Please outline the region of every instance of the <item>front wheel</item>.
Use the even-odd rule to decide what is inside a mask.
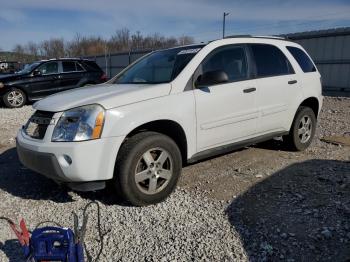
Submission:
[[[8,92],[7,91],[3,97],[3,101],[6,106],[6,107],[13,108],[18,108],[23,106],[26,102],[26,97],[25,93],[21,90],[16,88],[12,88],[14,89],[10,89]]]
[[[118,155],[114,178],[114,184],[119,195],[132,204],[138,206],[153,204],[160,202],[167,198],[175,188],[179,177],[181,173],[182,163],[181,153],[175,142],[167,136],[156,132],[142,132],[131,137],[123,144]]]
[[[307,107],[301,106],[298,110],[294,118],[289,134],[283,138],[289,148],[294,151],[302,151],[306,149],[311,143],[315,133],[317,123],[316,119],[315,114],[311,108]]]

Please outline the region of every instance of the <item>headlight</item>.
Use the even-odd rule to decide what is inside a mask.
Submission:
[[[0,82],[0,88],[3,88],[4,87],[4,83]]]
[[[52,142],[61,142],[82,141],[101,138],[101,136],[104,123],[104,119],[105,111],[102,106],[98,105],[88,105],[65,111],[60,118],[55,127],[52,137]]]

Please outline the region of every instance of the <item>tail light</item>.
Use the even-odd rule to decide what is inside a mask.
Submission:
[[[100,78],[100,80],[104,82],[108,80],[106,79],[108,79],[106,74],[104,73],[103,73]]]

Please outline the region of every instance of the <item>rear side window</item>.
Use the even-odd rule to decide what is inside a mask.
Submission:
[[[236,81],[248,79],[247,61],[244,47],[234,46],[229,46],[227,47],[219,48],[209,55],[205,60],[202,65],[202,71],[203,73],[211,71],[224,71],[227,75],[230,81]]]
[[[263,44],[250,44],[251,48],[255,62],[256,66],[257,73],[257,77],[269,77],[282,75],[293,74],[294,71],[290,63],[287,58],[280,49],[275,46],[271,45]]]
[[[62,62],[63,72],[69,72],[84,71],[84,70],[77,62],[73,61],[64,61]]]
[[[297,62],[303,71],[303,72],[307,73],[308,72],[315,72],[316,70],[316,68],[314,64],[308,56],[302,49],[294,47],[288,46],[287,47],[288,51],[290,52]]]
[[[69,61],[64,61],[63,63],[62,61],[63,72],[72,72],[76,71],[76,67],[75,62]]]

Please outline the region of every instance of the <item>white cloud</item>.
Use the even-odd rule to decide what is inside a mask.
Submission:
[[[35,25],[31,24],[30,12],[40,10],[49,13],[53,11],[69,11],[71,15],[72,26],[57,25],[59,29],[43,31],[37,35],[50,37],[54,34],[68,38],[76,33],[76,24],[80,33],[107,36],[122,27],[127,27],[134,31],[139,30],[145,34],[157,31],[166,35],[178,35],[185,34],[194,35],[199,40],[207,40],[220,35],[221,20],[223,11],[230,12],[228,19],[228,24],[241,33],[251,32],[264,33],[273,32],[280,28],[294,28],[292,24],[299,25],[295,22],[302,21],[317,25],[318,21],[324,20],[326,25],[339,20],[350,20],[350,3],[321,0],[306,1],[302,0],[271,0],[267,1],[229,0],[133,0],[122,1],[108,0],[12,0],[2,1],[0,12],[0,35],[4,35],[5,28],[1,28],[1,19],[13,24],[10,28],[11,36],[15,37],[16,32],[21,33],[32,29]],[[22,41],[23,36],[6,40],[7,44],[0,43],[0,47],[10,49],[10,45]],[[246,23],[245,28],[234,28],[237,23]],[[35,37],[25,34],[29,40],[40,41]]]
[[[0,11],[0,21],[3,20],[10,23],[16,23],[24,21],[26,17],[25,13],[23,11],[16,9],[10,9],[12,8],[7,9],[1,8]]]
[[[204,1],[196,0],[192,1],[184,0],[178,0],[174,1],[168,0],[149,0],[151,1],[137,0],[120,1],[110,0],[63,0],[59,1],[39,0],[13,0],[2,3],[1,9],[27,9],[64,10],[81,12],[82,11],[99,13],[100,15],[127,17],[133,16],[152,17],[156,16],[161,17],[193,19],[217,19],[221,15],[223,11],[229,11],[234,19],[245,20],[269,20],[273,19],[284,20],[294,20],[300,19],[311,20],[320,19],[325,14],[331,15],[332,18],[339,19],[350,18],[350,5],[333,1],[323,2],[325,1],[230,1]]]

